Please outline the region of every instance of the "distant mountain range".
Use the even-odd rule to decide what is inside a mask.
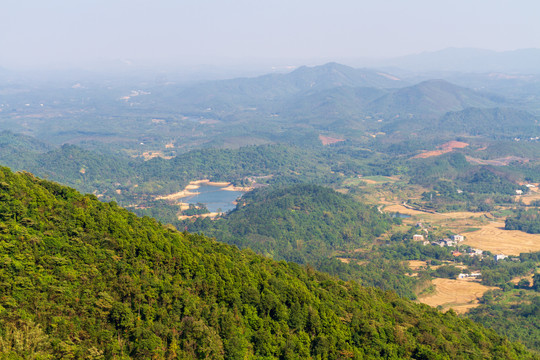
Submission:
[[[436,71],[469,72],[478,72],[482,73],[491,72],[502,72],[528,74],[526,73],[540,74],[540,49],[533,48],[499,52],[490,50],[477,49],[471,48],[448,48],[442,50],[411,55],[378,61],[365,62],[361,62],[362,66],[391,67],[400,68],[406,70],[425,73]]]

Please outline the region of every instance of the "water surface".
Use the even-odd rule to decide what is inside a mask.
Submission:
[[[205,204],[210,212],[226,212],[235,208],[234,202],[243,195],[243,192],[237,191],[227,191],[220,187],[213,186],[202,184],[198,189],[192,190],[197,192],[200,194],[187,197],[181,199],[181,201],[190,204],[195,204],[200,203]]]

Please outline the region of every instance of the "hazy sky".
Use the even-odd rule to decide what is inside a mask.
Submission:
[[[319,59],[372,58],[389,57],[453,47],[472,47],[496,50],[540,47],[540,0],[325,0],[37,0],[2,0],[0,14],[0,66],[11,68],[32,67],[69,66],[129,58],[137,63],[190,65],[199,64],[244,63],[266,60],[295,59]]]

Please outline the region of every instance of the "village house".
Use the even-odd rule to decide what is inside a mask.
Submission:
[[[424,241],[424,236],[420,234],[417,234],[413,235],[413,241]]]
[[[464,273],[461,273],[458,275],[458,279],[472,278],[476,278],[481,277],[481,273],[479,272],[475,272],[473,273],[468,274]]]
[[[452,240],[456,242],[460,242],[464,241],[464,236],[462,235],[457,234],[452,236]]]
[[[508,258],[508,256],[503,254],[498,254],[494,256],[494,259],[497,263],[497,261],[502,260]]]
[[[483,254],[483,250],[471,248],[470,251],[470,256],[482,256]]]

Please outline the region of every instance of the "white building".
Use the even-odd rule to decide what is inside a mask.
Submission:
[[[454,235],[453,234],[452,238],[454,242],[462,242],[464,240],[464,236],[462,235],[456,235],[458,234]]]

